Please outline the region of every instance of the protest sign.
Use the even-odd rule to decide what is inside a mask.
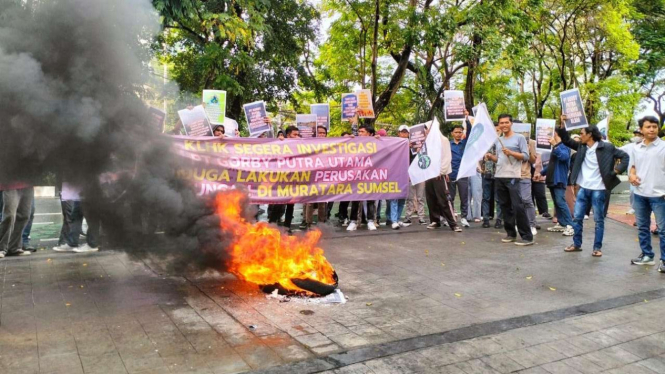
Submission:
[[[418,153],[425,144],[426,134],[426,129],[425,122],[421,124],[415,125],[409,128],[409,132],[410,148],[412,154],[414,155]]]
[[[191,109],[184,109],[177,112],[183,125],[186,135],[193,136],[212,136],[212,130],[204,109],[203,106],[199,105]]]
[[[425,144],[419,151],[409,167],[408,171],[410,180],[412,185],[418,184],[439,176],[441,167],[442,157],[442,137],[438,120],[435,118],[434,120],[424,124],[426,127],[431,125],[430,130],[425,140]]]
[[[213,124],[223,124],[224,122],[226,105],[226,92],[219,90],[203,90],[202,95],[202,102],[209,120]]]
[[[609,126],[609,117],[608,117],[598,123],[597,126],[602,136],[603,141],[604,140],[608,140]]]
[[[155,129],[161,133],[164,132],[164,128],[166,117],[166,113],[160,109],[150,106],[148,113],[148,125],[154,129]]]
[[[578,88],[566,91],[560,93],[562,108],[562,114],[566,116],[565,126],[568,131],[587,127],[588,123],[584,111],[581,97]]]
[[[243,107],[246,117],[249,129],[250,135],[260,133],[269,130],[272,126],[264,120],[267,118],[267,113],[265,107],[265,102],[261,101],[251,103],[247,104],[246,103]]]
[[[546,150],[551,152],[552,146],[549,141],[553,136],[555,131],[556,120],[552,119],[537,119],[536,124],[536,146],[537,152],[541,153]]]
[[[226,117],[225,116],[223,124],[225,131],[225,136],[228,137],[236,137],[236,132],[239,128],[237,121],[234,120]]]
[[[330,109],[329,104],[312,104],[310,107],[310,113],[317,115],[317,126],[324,126],[328,131],[330,128]]]
[[[457,180],[467,177],[476,175],[478,162],[480,161],[495,142],[497,138],[496,130],[484,103],[480,103],[476,108],[475,112],[476,114],[474,124],[468,137],[466,146],[462,158],[457,176]]]
[[[551,154],[552,152],[548,150],[543,150],[541,154],[541,160],[543,169],[544,168],[548,166],[550,162],[551,158]]]
[[[296,125],[302,138],[307,138],[316,137],[317,133],[316,129],[317,123],[317,114],[296,114]]]
[[[347,93],[342,95],[342,101],[341,99],[342,107],[341,113],[342,117],[341,121],[348,121],[353,118],[357,115],[358,105],[358,98],[356,94],[352,93]]]
[[[445,121],[463,121],[465,118],[465,110],[464,91],[444,91],[444,111]]]
[[[512,128],[513,132],[523,135],[527,141],[527,144],[529,139],[531,139],[531,124],[527,123],[513,123]]]
[[[278,204],[395,199],[407,198],[408,190],[408,139],[386,137],[379,140],[372,137],[287,139],[283,140],[239,138],[232,139],[216,138],[203,139],[180,136],[168,136],[172,141],[174,154],[182,158],[181,166],[176,171],[177,177],[190,182],[197,195],[205,195],[236,187],[246,187],[252,204]]]
[[[369,89],[356,90],[356,94],[358,101],[358,106],[357,111],[359,118],[375,118],[375,112],[374,114],[372,95]]]

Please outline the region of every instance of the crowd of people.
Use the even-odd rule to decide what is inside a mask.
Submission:
[[[548,161],[536,150],[535,141],[513,131],[513,117],[507,114],[499,115],[495,124],[498,139],[478,163],[475,176],[457,178],[474,120],[467,114],[462,125],[453,125],[449,139],[441,135],[441,165],[439,175],[422,183],[410,185],[406,199],[385,200],[385,225],[395,230],[409,226],[416,222],[432,230],[446,226],[459,233],[472,222],[495,228],[504,228],[506,235],[501,242],[524,246],[533,245],[535,236],[541,228],[536,219],[538,215],[553,222],[547,230],[573,239],[564,252],[582,252],[584,223],[592,214],[595,224],[591,255],[600,258],[603,254],[604,221],[607,214],[611,191],[621,183],[617,175],[628,173],[631,187],[631,213],[635,214],[641,254],[630,261],[636,265],[656,265],[655,255],[651,243],[652,233],[660,236],[661,257],[657,271],[665,273],[665,141],[659,138],[659,121],[654,117],[642,118],[631,142],[619,149],[604,139],[596,126],[583,127],[579,134],[571,135],[564,126],[565,115],[549,140],[552,147]],[[11,255],[24,256],[35,250],[29,241],[34,211],[34,190],[31,185],[20,182],[0,184],[2,213],[0,217],[0,258]],[[61,193],[63,223],[58,244],[53,250],[60,252],[93,252],[99,249],[100,219],[89,214],[79,188],[63,182]],[[381,224],[382,201],[339,201],[336,215],[339,225],[353,232],[365,224],[368,231],[376,231]],[[334,203],[321,202],[303,205],[302,231],[313,227],[315,212],[319,224],[329,221],[333,211]],[[270,223],[281,224],[291,234],[295,208],[293,204],[279,205],[267,206],[267,219]],[[357,136],[386,137],[386,130],[375,131],[371,125],[359,125],[357,129]],[[278,139],[301,138],[298,127],[290,126],[275,134]],[[79,243],[84,217],[88,225],[85,245]],[[403,125],[398,128],[398,137],[409,139],[409,127]],[[212,136],[225,137],[225,125],[216,125]],[[316,129],[317,137],[328,137],[328,129],[319,125]],[[546,192],[548,188],[554,205],[554,214],[549,213]],[[657,229],[652,232],[650,228],[652,212],[656,218]],[[409,152],[407,156],[412,163],[418,152]],[[459,210],[454,207],[459,196]],[[342,136],[356,136],[345,132]]]

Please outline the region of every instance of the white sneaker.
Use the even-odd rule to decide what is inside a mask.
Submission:
[[[53,250],[59,252],[72,252],[74,251],[74,247],[72,247],[65,243],[65,244],[59,246],[53,247]]]
[[[633,215],[635,214],[635,210],[631,208],[632,209],[629,209],[626,213],[626,215]]]
[[[346,230],[349,231],[356,231],[357,229],[357,223],[354,221],[350,221]]]
[[[369,231],[373,231],[377,230],[377,228],[374,222],[370,220],[369,222],[368,220],[367,226]]]
[[[411,223],[407,223],[400,221],[399,220],[398,225],[401,227],[407,227],[411,225]]]
[[[93,248],[91,247],[87,244],[83,245],[76,248],[73,248],[73,252],[79,253],[94,252],[98,251],[98,248]]]
[[[566,229],[558,223],[555,226],[551,227],[548,228],[547,231],[552,232],[562,232]]]
[[[396,230],[400,228],[401,227],[400,223],[396,222],[392,224],[392,229]]]
[[[470,226],[466,218],[462,218],[461,221],[461,225],[464,227],[470,227]]]
[[[589,220],[589,215],[585,215],[584,218],[584,220]]]
[[[537,235],[538,232],[537,231],[536,227],[531,227],[531,231],[533,236]]]
[[[573,236],[574,234],[574,230],[572,226],[571,225],[567,225],[562,234],[564,236]]]

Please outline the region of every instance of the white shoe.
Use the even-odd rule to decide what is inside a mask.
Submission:
[[[392,229],[396,230],[400,228],[401,227],[400,223],[396,222],[392,224]]]
[[[537,235],[538,232],[537,231],[536,227],[531,227],[531,231],[533,236]]]
[[[342,227],[345,227],[349,226],[350,220],[347,218],[345,218],[342,224]]]
[[[91,247],[87,244],[83,245],[76,248],[73,248],[73,252],[79,253],[94,252],[98,251],[98,248],[93,248]]]
[[[377,228],[374,222],[370,220],[369,222],[368,220],[367,226],[369,231],[373,231],[377,230]]]
[[[564,236],[573,236],[574,234],[574,230],[572,226],[571,225],[567,225],[562,234]]]
[[[632,209],[629,209],[626,213],[626,215],[633,215],[635,214],[635,210],[631,208]]]
[[[547,231],[552,232],[562,232],[566,229],[558,223],[555,226],[551,227],[548,228]]]
[[[407,227],[411,225],[411,223],[405,223],[401,221],[399,221],[398,224],[401,227]]]
[[[59,246],[53,247],[53,250],[59,252],[74,252],[74,247],[72,247],[65,243],[65,244]]]
[[[589,220],[589,215],[585,215],[584,218],[584,220]]]
[[[357,229],[357,223],[355,221],[351,221],[348,225],[347,229],[345,230],[350,231],[356,231]]]
[[[462,218],[461,221],[461,225],[464,227],[470,227],[470,226],[466,218]]]

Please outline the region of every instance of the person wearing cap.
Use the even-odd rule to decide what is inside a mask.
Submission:
[[[638,235],[641,252],[639,256],[630,262],[636,265],[655,265],[654,259],[655,255],[652,249],[650,228],[651,224],[651,214],[655,214],[657,233],[660,238],[660,257],[658,272],[665,273],[665,226],[665,142],[658,137],[659,120],[651,115],[643,118],[638,122],[644,140],[634,146],[630,155],[632,162],[629,171],[629,181],[634,188],[634,206],[638,229]]]
[[[425,217],[425,181],[414,185],[409,184],[409,190],[405,205],[405,218],[403,222],[407,224],[411,224],[411,218],[415,212],[416,213],[420,224],[423,225],[427,224]],[[401,138],[404,135],[409,136],[410,134],[408,125],[399,125],[398,133]],[[412,151],[410,146],[409,159],[409,164],[411,164],[415,158],[416,150]]]

